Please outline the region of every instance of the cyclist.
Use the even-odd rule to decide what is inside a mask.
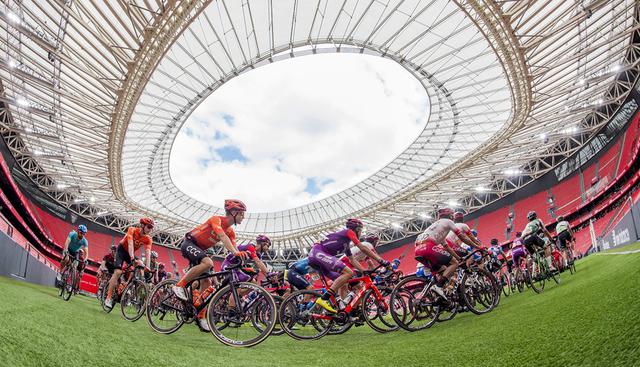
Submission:
[[[168,278],[169,273],[165,270],[165,264],[161,262],[159,263],[158,264],[158,270],[155,275],[155,282],[156,284]]]
[[[558,222],[556,226],[557,240],[557,248],[561,253],[563,257],[565,265],[574,259],[568,259],[565,249],[569,248],[573,254],[573,245],[574,237],[573,232],[568,221],[567,222],[563,216],[558,216]]]
[[[148,283],[152,284],[156,284],[156,274],[158,270],[158,253],[155,251],[151,251],[151,258],[149,266],[149,271],[145,273],[145,281]]]
[[[457,268],[460,257],[454,250],[450,248],[446,241],[447,236],[451,231],[466,244],[474,248],[482,249],[471,239],[456,226],[452,219],[454,214],[452,208],[442,208],[438,210],[438,219],[433,223],[421,234],[416,238],[414,257],[420,262],[435,272],[444,270],[436,285],[433,288],[439,295],[446,298],[442,289],[451,277]]]
[[[77,270],[80,277],[88,261],[88,240],[86,239],[87,229],[85,225],[81,224],[77,227],[77,231],[72,230],[65,241],[63,253],[63,258],[60,263],[59,272],[57,276],[57,281],[60,282],[62,273],[65,268],[70,262],[72,258],[78,257],[80,261]],[[82,249],[85,251],[78,251]]]
[[[493,272],[499,270],[503,262],[506,262],[507,258],[506,254],[503,252],[502,248],[499,244],[498,239],[494,238],[490,241],[490,245],[489,252],[491,256],[490,267]]]
[[[110,248],[110,252],[104,256],[98,270],[98,274],[96,278],[99,286],[102,277],[109,277],[104,280],[108,280],[112,276],[115,269],[115,262],[116,246],[111,244]]]
[[[537,218],[537,215],[535,211],[530,211],[527,215],[528,222],[522,234],[523,241],[526,248],[532,255],[537,252],[538,249],[544,249],[545,259],[550,271],[554,271],[556,270],[553,266],[551,248],[546,246],[545,247],[545,242],[538,234],[543,234],[550,241],[552,241],[551,235],[547,230],[543,222]]]
[[[205,222],[186,234],[181,245],[181,252],[182,256],[189,260],[189,264],[191,267],[172,289],[175,295],[186,302],[188,298],[185,288],[191,281],[209,270],[213,267],[213,262],[211,258],[207,256],[206,250],[221,242],[226,249],[234,256],[239,257],[243,260],[247,258],[247,253],[238,250],[235,242],[236,236],[232,226],[237,224],[241,224],[244,218],[246,210],[246,206],[242,201],[234,199],[227,199],[224,203],[225,216],[212,216]],[[210,331],[205,317],[206,310],[198,315],[198,321],[203,330]],[[209,286],[210,282],[202,281],[199,285],[200,292]]]
[[[243,251],[247,253],[249,258],[253,261],[262,274],[266,277],[271,276],[266,266],[262,260],[263,255],[269,250],[272,241],[265,235],[258,235],[256,238],[256,245],[250,243],[238,245],[238,251]],[[251,277],[240,269],[236,268],[231,271],[236,280],[242,282],[247,282],[251,280]],[[222,264],[222,270],[226,270],[228,266],[236,264],[241,260],[232,254],[228,254]]]
[[[464,243],[454,232],[449,232],[446,238],[447,244],[450,248],[454,250],[458,256],[462,257],[471,252],[472,248]],[[456,228],[457,228],[468,237],[471,241],[475,243],[476,247],[483,247],[479,240],[477,240],[476,235],[472,232],[476,230],[471,230],[469,226],[464,222],[464,213],[460,212],[455,212],[453,218]],[[475,259],[469,258],[466,265],[470,265]]]
[[[344,262],[346,266],[353,270],[365,271],[365,270],[361,263],[366,260],[368,268],[373,268],[375,266],[369,257],[368,257],[356,246],[351,246],[350,249],[352,255],[351,258],[356,261],[352,263],[349,256],[345,255],[340,257],[340,261]],[[362,243],[365,246],[372,252],[376,252],[375,249],[379,242],[379,237],[375,234],[369,234],[363,238]]]
[[[154,229],[154,221],[150,218],[140,218],[140,227],[129,227],[126,234],[119,243],[116,250],[115,264],[115,270],[109,282],[109,286],[105,303],[106,308],[113,308],[113,303],[112,294],[118,282],[119,277],[123,272],[123,264],[132,265],[137,259],[135,256],[135,251],[144,246],[146,263],[146,269],[150,267],[152,240],[149,234]]]
[[[325,239],[314,245],[309,254],[309,264],[317,268],[319,272],[333,280],[333,283],[329,289],[325,291],[321,297],[316,300],[316,304],[328,311],[333,313],[337,312],[330,303],[331,296],[335,296],[336,292],[353,277],[353,271],[335,256],[339,254],[343,253],[350,257],[351,264],[355,263],[349,245],[350,241],[363,252],[367,256],[372,258],[380,264],[388,267],[389,263],[360,242],[359,237],[362,231],[364,225],[358,218],[349,218],[346,223],[346,229],[336,232],[328,234]]]

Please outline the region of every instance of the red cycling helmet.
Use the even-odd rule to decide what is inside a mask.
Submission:
[[[232,210],[242,211],[246,211],[247,210],[246,206],[242,201],[235,199],[228,199],[224,201],[224,208],[226,212],[230,212]]]
[[[451,219],[454,214],[454,213],[453,209],[446,207],[444,208],[442,208],[438,209],[438,217],[441,218],[446,218]]]
[[[263,234],[256,236],[256,242],[265,242],[271,245],[271,240],[265,235],[261,235]]]
[[[165,266],[165,264],[161,262],[161,263],[158,264],[159,269],[160,268],[164,268]]]
[[[360,219],[354,218],[349,218],[346,223],[346,227],[355,231],[356,229],[360,227],[361,229],[364,225],[363,223]]]
[[[453,217],[454,221],[459,223],[463,222],[464,218],[464,213],[460,212],[455,212]]]
[[[152,229],[154,226],[154,222],[151,218],[145,217],[146,218],[141,218],[139,222],[140,222],[141,225],[146,226],[150,226]]]

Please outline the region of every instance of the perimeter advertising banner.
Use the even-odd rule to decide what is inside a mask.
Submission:
[[[629,244],[639,239],[637,230],[640,223],[640,202],[636,202],[631,207],[631,208],[610,232],[598,240],[601,250],[605,250]]]

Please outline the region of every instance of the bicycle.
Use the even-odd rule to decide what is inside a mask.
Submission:
[[[279,315],[282,327],[288,335],[295,339],[302,340],[311,340],[318,339],[330,332],[336,325],[340,327],[362,322],[367,324],[374,330],[381,333],[392,331],[398,328],[389,318],[390,308],[386,298],[376,286],[373,280],[377,274],[378,270],[384,266],[380,265],[371,270],[364,271],[362,276],[350,279],[348,283],[353,284],[362,282],[362,286],[349,302],[344,306],[331,295],[331,301],[338,306],[338,312],[334,314],[328,312],[315,304],[316,300],[321,297],[321,292],[314,290],[302,290],[294,292],[284,299],[280,308]]]
[[[72,256],[69,253],[69,261],[62,273],[61,277],[60,286],[60,290],[59,295],[63,300],[68,301],[73,293],[77,293],[80,283],[78,267],[80,263],[77,252],[76,255]]]
[[[224,271],[200,275],[188,283],[186,287],[189,299],[184,301],[176,297],[171,288],[177,281],[173,279],[165,280],[157,284],[151,292],[147,306],[147,319],[150,326],[154,331],[164,334],[170,334],[178,330],[183,324],[194,322],[199,312],[206,308],[206,320],[214,337],[225,345],[236,347],[249,347],[257,345],[266,339],[271,333],[277,321],[277,310],[273,298],[265,289],[254,283],[237,281],[232,271],[242,266],[242,262],[227,267]],[[218,288],[212,286],[206,289],[198,299],[194,300],[193,295],[194,282],[199,282],[211,278],[222,279]],[[255,275],[254,269],[241,269],[251,275]]]
[[[568,244],[567,245],[564,250],[567,264],[566,266],[570,271],[572,275],[576,273],[575,258],[573,252],[573,251],[570,247],[572,246]]]
[[[466,261],[481,250],[476,250],[463,258],[457,271],[453,278],[454,286],[448,297],[436,292],[433,287],[436,283],[438,274],[434,273],[432,278],[417,276],[409,276],[400,281],[392,291],[390,299],[392,304],[398,304],[403,306],[390,309],[392,316],[397,325],[408,331],[422,330],[430,327],[439,320],[444,321],[452,319],[463,306],[475,314],[480,315],[491,311],[496,305],[496,299],[499,292],[495,279],[487,270],[476,265],[466,266]],[[446,312],[450,314],[441,317]]]
[[[532,289],[537,293],[541,293],[544,289],[546,280],[553,279],[557,285],[560,281],[560,276],[555,272],[551,272],[545,259],[540,255],[540,251],[539,249],[534,252],[533,256],[527,257],[529,278],[529,283]]]
[[[112,275],[106,271],[102,271],[99,279],[96,297],[97,300],[102,303],[104,301],[108,287],[109,280]]]
[[[141,318],[144,314],[145,310],[145,304],[149,291],[148,285],[144,281],[143,273],[145,268],[141,261],[136,259],[134,263],[128,266],[121,275],[115,290],[115,294],[112,296],[113,300],[113,305],[111,308],[107,307],[104,301],[106,301],[106,293],[102,303],[102,307],[105,312],[110,313],[115,307],[116,302],[120,303],[121,313],[126,320],[134,322]]]

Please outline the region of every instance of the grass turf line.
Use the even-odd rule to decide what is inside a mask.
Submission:
[[[334,366],[354,365],[399,366],[498,366],[502,365],[545,366],[640,366],[640,253],[616,256],[590,256],[577,263],[578,274],[562,273],[562,284],[547,283],[544,293],[538,295],[529,290],[503,299],[497,309],[486,315],[460,314],[453,321],[435,324],[431,329],[414,333],[399,331],[387,334],[378,334],[366,326],[355,328],[341,336],[327,336],[319,341],[307,342],[297,341],[285,336],[271,337],[258,346],[248,349],[235,349],[221,345],[210,335],[200,332],[192,325],[185,325],[173,335],[159,335],[150,329],[144,318],[135,323],[124,321],[117,307],[111,314],[104,314],[95,299],[74,296],[68,303],[59,299],[56,290],[0,277],[0,366],[137,366],[141,365],[162,366],[254,366],[311,365]]]

